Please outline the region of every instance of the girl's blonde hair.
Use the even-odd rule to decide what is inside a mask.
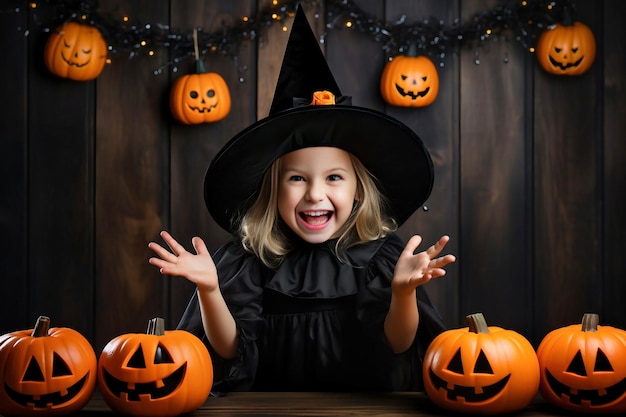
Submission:
[[[292,246],[286,233],[287,227],[281,220],[278,210],[278,186],[281,169],[281,158],[277,158],[264,175],[260,191],[256,201],[241,219],[239,233],[243,246],[247,251],[253,253],[268,267],[275,267],[279,265],[286,254],[290,252]],[[376,185],[375,178],[355,156],[349,153],[350,158],[357,178],[356,199],[350,216],[334,237],[336,237],[335,252],[339,259],[348,263],[346,252],[348,248],[357,244],[378,239],[397,229],[396,222],[391,218],[385,216],[386,200]]]

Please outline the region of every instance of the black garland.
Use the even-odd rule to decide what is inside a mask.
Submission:
[[[391,23],[361,10],[354,0],[273,0],[270,5],[260,10],[253,16],[239,17],[235,24],[209,32],[197,27],[199,49],[200,55],[215,54],[227,56],[237,61],[239,45],[243,42],[256,40],[269,27],[276,24],[284,25],[288,18],[294,15],[298,2],[306,8],[315,7],[315,17],[320,19],[320,9],[323,4],[326,16],[326,32],[320,36],[320,42],[324,42],[328,31],[338,29],[359,31],[379,44],[389,58],[406,52],[412,44],[416,46],[419,53],[428,56],[440,66],[444,66],[446,57],[465,46],[479,49],[488,41],[513,40],[532,53],[540,33],[549,26],[563,20],[564,13],[574,16],[575,10],[574,0],[503,0],[493,8],[476,14],[466,23],[457,18],[450,24],[438,17],[429,17],[409,23],[405,15]],[[163,48],[169,52],[170,62],[154,71],[159,74],[169,66],[176,72],[181,61],[194,58],[193,29],[181,31],[162,23],[142,23],[138,17],[130,17],[105,15],[99,11],[97,0],[40,0],[29,3],[34,22],[40,24],[44,31],[50,31],[64,22],[72,20],[90,24],[99,28],[108,44],[110,55],[126,54],[129,59],[139,55],[152,55]],[[52,20],[44,22],[40,16],[55,16]],[[476,53],[476,64],[480,62]],[[19,7],[14,12],[22,12]]]

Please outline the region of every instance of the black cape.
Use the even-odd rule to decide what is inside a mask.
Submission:
[[[410,349],[402,354],[394,354],[384,342],[383,326],[391,298],[391,282],[395,265],[404,245],[397,235],[391,234],[385,238],[351,248],[348,252],[349,263],[340,262],[333,252],[334,240],[319,245],[302,242],[291,252],[277,269],[266,268],[254,255],[244,251],[240,244],[233,241],[220,248],[213,257],[218,271],[221,291],[236,322],[239,339],[237,357],[227,361],[220,358],[211,349],[203,330],[197,297],[194,293],[177,327],[194,333],[204,341],[212,352],[215,374],[214,394],[231,391],[408,391],[421,390],[421,364],[425,350],[434,337],[446,328],[438,312],[431,302],[423,287],[417,287],[417,301],[420,317],[417,337]]]

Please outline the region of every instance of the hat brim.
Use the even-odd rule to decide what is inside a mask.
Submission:
[[[399,121],[383,113],[362,107],[331,105],[298,107],[276,113],[249,126],[229,141],[214,158],[205,174],[204,195],[207,208],[218,225],[230,232],[234,232],[237,220],[256,200],[264,174],[273,162],[282,155],[305,147],[328,146],[340,148],[354,154],[376,178],[381,191],[386,197],[390,206],[390,214],[400,226],[424,203],[430,194],[434,180],[433,165],[429,153],[416,133]]]

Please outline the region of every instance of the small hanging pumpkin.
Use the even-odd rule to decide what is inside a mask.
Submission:
[[[520,333],[492,326],[488,327],[482,313],[466,316],[470,327],[448,330],[438,335],[431,343],[426,351],[422,370],[425,389],[428,396],[434,403],[445,409],[460,413],[495,414],[515,412],[525,408],[536,395],[539,385],[539,365],[532,345]]]
[[[413,43],[409,49],[407,55],[399,55],[395,57],[385,65],[381,78],[380,87],[381,95],[386,102],[391,105],[403,107],[424,107],[433,103],[438,95],[439,85],[439,77],[435,66],[431,60],[425,56],[417,56],[417,48]]]
[[[204,403],[210,392],[213,380],[213,370],[212,363],[208,350],[196,336],[184,330],[165,331],[163,318],[155,318],[149,321],[147,334],[125,334],[112,339],[105,347],[98,361],[98,386],[104,400],[116,412],[127,415],[153,417],[173,416],[191,412]]]
[[[50,318],[41,315],[33,329],[13,332],[0,336],[0,414],[6,416],[53,416],[73,413],[83,408],[89,400],[95,388],[97,368],[96,356],[89,342],[78,332],[69,328],[50,328]]]
[[[44,62],[49,71],[57,76],[78,81],[88,81],[97,78],[103,70],[106,61],[107,51],[107,45],[100,31],[95,26],[73,22],[68,22],[53,31],[49,37],[44,48]]]
[[[590,28],[582,22],[573,22],[569,10],[565,7],[563,22],[549,27],[541,33],[536,48],[536,54],[538,62],[543,69],[551,74],[575,76],[585,73],[591,66],[595,58],[596,50],[595,38]]]
[[[182,76],[174,83],[170,93],[170,110],[176,120],[186,125],[217,122],[225,118],[229,113],[231,106],[231,99],[228,87],[224,79],[218,73],[206,71],[203,61],[199,59],[199,53],[197,43],[197,30],[193,30],[196,65],[196,73]]]
[[[587,313],[583,315],[582,324],[571,325],[553,330],[544,337],[537,350],[541,373],[540,391],[546,400],[561,408],[575,412],[598,413],[626,413],[626,331],[609,326],[599,326],[599,315]]]

